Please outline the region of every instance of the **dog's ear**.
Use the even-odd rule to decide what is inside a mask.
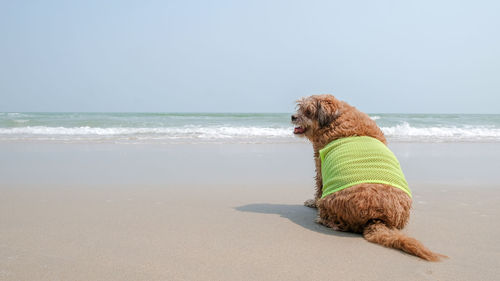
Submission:
[[[339,116],[340,116],[340,110],[334,106],[333,105],[332,103],[328,103],[319,101],[317,103],[317,108],[318,120],[320,127],[321,128],[325,127],[329,125]]]

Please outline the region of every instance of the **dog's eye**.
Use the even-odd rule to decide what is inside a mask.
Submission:
[[[309,109],[305,110],[304,114],[308,117],[311,117],[312,113],[313,112]]]

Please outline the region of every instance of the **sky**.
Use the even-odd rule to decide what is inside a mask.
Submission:
[[[0,0],[0,112],[53,112],[292,112],[295,99],[313,94],[330,93],[364,111],[372,113],[500,113],[500,1],[333,1],[214,0],[210,1],[91,1],[14,1]]]

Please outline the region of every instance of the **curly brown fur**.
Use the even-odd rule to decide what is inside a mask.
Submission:
[[[336,230],[360,233],[369,241],[388,247],[396,248],[430,261],[436,261],[446,256],[434,253],[427,249],[418,241],[399,232],[408,222],[412,202],[410,197],[401,189],[386,185],[365,183],[353,186],[331,194],[321,199],[322,187],[321,162],[319,155],[319,150],[329,143],[339,138],[355,136],[367,136],[375,138],[386,144],[386,140],[383,133],[373,120],[366,114],[330,95],[314,95],[297,101],[297,113],[292,116],[292,123],[296,126],[294,133],[308,138],[313,146],[316,169],[316,190],[314,199],[308,200],[304,203],[307,207],[318,208],[318,217],[317,222]]]
[[[405,192],[400,189],[382,184],[375,184],[363,183],[334,193],[319,200],[318,203],[319,216],[322,221],[328,222],[328,226],[341,231],[346,231],[358,233],[362,233],[367,225],[374,221],[381,221],[386,222],[387,227],[401,229],[408,223],[411,206],[411,199]]]

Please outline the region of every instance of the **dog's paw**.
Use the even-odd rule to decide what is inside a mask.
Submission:
[[[317,216],[314,221],[315,223],[319,224],[324,225],[324,221],[318,216]]]
[[[318,215],[315,220],[316,223],[332,229],[336,231],[344,231],[340,226],[333,223],[327,220],[322,219],[319,215]]]
[[[304,203],[304,206],[312,208],[317,208],[316,204],[316,200],[312,199],[308,199],[310,200],[306,200]]]

